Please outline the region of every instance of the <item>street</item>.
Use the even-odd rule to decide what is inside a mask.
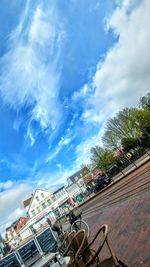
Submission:
[[[91,232],[90,239],[94,236],[96,232],[102,224],[106,223],[109,227],[109,238],[116,254],[119,258],[131,267],[140,267],[138,266],[146,267],[150,266],[150,213],[150,160],[138,168],[115,183],[110,185],[109,187],[101,192],[96,196],[80,206],[83,215],[82,218],[88,223]],[[102,258],[109,255],[105,248],[101,255]],[[94,244],[96,249],[98,243]]]

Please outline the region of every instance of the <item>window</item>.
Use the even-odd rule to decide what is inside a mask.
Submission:
[[[37,196],[36,195],[36,200],[39,201],[39,197]]]
[[[71,185],[72,184],[72,180],[69,178],[67,179],[68,185]]]
[[[74,178],[75,182],[79,181],[78,180],[78,177],[76,175]]]
[[[54,200],[57,200],[58,198],[57,194],[54,195]]]
[[[51,199],[48,199],[47,201],[49,205],[52,203]]]
[[[53,194],[52,201],[55,201],[57,199],[55,194],[54,196]]]
[[[31,212],[34,217],[36,214],[35,210],[32,210]]]
[[[42,203],[42,207],[45,208],[46,208],[46,203]]]
[[[44,193],[42,191],[41,196],[43,199],[44,197]]]

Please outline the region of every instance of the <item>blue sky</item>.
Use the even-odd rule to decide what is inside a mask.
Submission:
[[[149,1],[127,0],[123,1],[115,0],[60,0],[52,1],[38,0],[16,1],[1,0],[0,7],[0,123],[1,127],[0,136],[0,200],[3,205],[8,202],[8,213],[2,208],[1,212],[5,219],[1,222],[2,227],[12,221],[12,218],[19,216],[23,213],[23,208],[20,203],[27,196],[37,187],[44,187],[48,188],[64,183],[67,177],[77,171],[83,163],[88,163],[90,156],[90,148],[97,144],[101,144],[101,139],[107,119],[112,116],[120,109],[125,106],[137,105],[138,99],[148,91],[150,83],[148,72],[150,65],[148,58],[150,48],[149,41],[150,31],[146,28],[149,23],[149,17],[148,12],[150,8]],[[9,198],[15,199],[13,203],[9,204]]]

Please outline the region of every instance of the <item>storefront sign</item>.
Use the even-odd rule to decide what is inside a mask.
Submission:
[[[12,253],[0,260],[0,267],[11,267],[16,264],[18,264],[18,266],[22,266],[21,265],[15,253],[14,252]]]
[[[45,254],[51,252],[56,252],[57,250],[57,243],[55,238],[50,228],[45,229],[42,233],[37,236],[36,235],[36,239],[41,249]]]
[[[40,258],[41,256],[37,247],[34,240],[33,239],[29,241],[29,242],[22,246],[17,249],[19,255],[22,261],[27,267],[30,266]]]

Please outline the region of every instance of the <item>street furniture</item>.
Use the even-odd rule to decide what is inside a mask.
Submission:
[[[96,267],[127,267],[127,265],[126,265],[117,258],[108,240],[108,225],[104,224],[105,225],[102,225],[91,242],[88,242],[88,240],[86,238],[79,248],[76,254],[75,261],[75,266],[78,267],[87,267],[91,266]],[[103,247],[104,247],[104,244],[106,244],[110,253],[110,257],[109,257],[103,261],[100,261],[99,256]],[[97,249],[95,250],[93,249],[93,245],[97,238],[99,238],[99,245]],[[88,244],[85,246],[86,242]]]
[[[74,267],[72,266],[76,266],[75,261],[76,254],[79,249],[80,248],[82,243],[84,243],[84,241],[87,236],[85,230],[81,229],[83,230],[81,230],[76,233],[75,231],[73,232],[71,232],[71,236],[69,244],[67,248],[66,249],[66,250],[63,255],[64,257],[66,256],[70,256],[70,261],[69,266]]]

